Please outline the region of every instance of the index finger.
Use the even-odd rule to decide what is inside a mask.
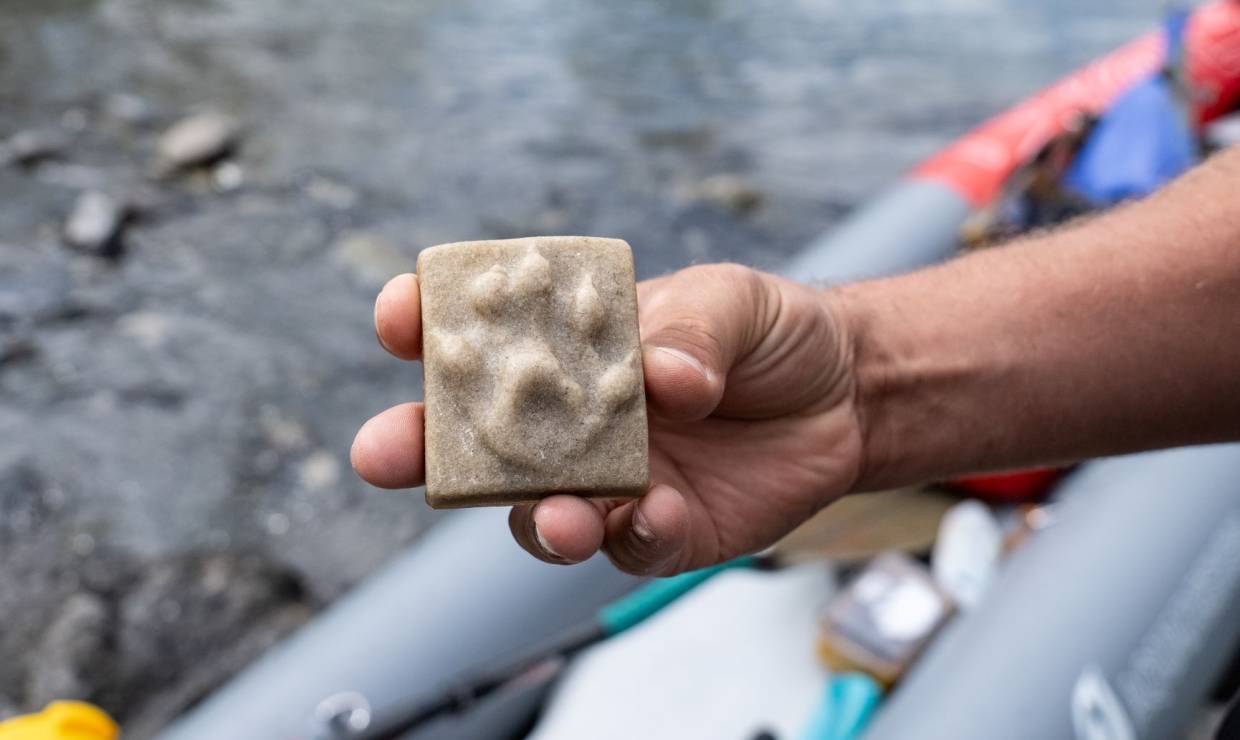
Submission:
[[[422,332],[419,281],[414,273],[405,273],[392,278],[382,289],[375,302],[374,319],[377,338],[382,346],[396,357],[407,360],[420,359],[422,352]]]

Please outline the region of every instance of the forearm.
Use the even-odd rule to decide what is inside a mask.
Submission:
[[[1181,444],[1240,439],[1240,150],[1223,153],[1152,198],[1067,228],[910,275],[840,288],[830,295],[842,314],[857,373],[857,402],[867,451],[858,488],[863,490],[973,472],[1071,460]]]

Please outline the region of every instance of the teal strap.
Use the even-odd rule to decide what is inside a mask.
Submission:
[[[882,694],[881,688],[873,678],[861,673],[844,673],[830,676],[822,702],[811,717],[809,724],[802,736],[803,740],[854,740],[860,737],[878,705]]]
[[[616,635],[640,623],[683,595],[719,573],[729,569],[751,567],[756,559],[752,555],[738,558],[713,566],[667,578],[654,580],[640,587],[630,594],[600,609],[598,619],[608,637]]]

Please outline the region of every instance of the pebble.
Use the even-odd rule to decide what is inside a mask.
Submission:
[[[234,191],[244,183],[244,171],[240,165],[232,161],[224,161],[215,167],[212,173],[212,184],[217,191],[222,193]]]
[[[299,467],[299,479],[303,488],[313,491],[322,491],[330,489],[338,484],[340,477],[340,465],[334,454],[326,450],[317,450],[306,458]]]
[[[154,109],[150,102],[142,97],[127,93],[115,93],[106,98],[103,105],[104,112],[108,117],[128,125],[137,127],[149,125],[154,121],[155,115]]]
[[[311,522],[315,516],[315,509],[310,503],[303,501],[295,501],[291,508],[292,518],[296,521],[303,524]]]
[[[333,257],[337,263],[351,272],[357,281],[367,287],[380,287],[388,280],[396,275],[414,271],[414,260],[400,251],[397,246],[379,234],[368,232],[350,232],[341,236],[333,248]]]
[[[270,513],[266,519],[266,528],[269,534],[276,536],[281,536],[287,533],[290,528],[290,521],[287,515],[280,513]]]
[[[127,208],[125,204],[100,191],[86,191],[80,195],[64,227],[63,238],[69,246],[104,256],[116,256],[120,249],[120,235],[127,216]]]
[[[48,130],[27,130],[16,133],[0,146],[0,164],[6,165],[15,164],[24,167],[30,167],[44,160],[58,157],[63,155],[68,146],[68,140],[63,134]]]
[[[61,117],[61,125],[67,129],[76,132],[84,131],[90,125],[90,117],[85,109],[78,107],[66,109]]]
[[[96,547],[96,539],[90,534],[85,532],[76,534],[71,538],[70,545],[72,552],[79,557],[86,557],[92,554]]]
[[[346,210],[355,206],[359,199],[358,193],[352,188],[347,185],[330,180],[326,178],[315,176],[306,183],[304,187],[305,192],[314,200],[340,210]]]
[[[759,208],[764,200],[763,194],[740,176],[732,174],[717,174],[705,178],[698,183],[695,194],[697,199],[723,209],[739,214],[747,214]]]
[[[167,317],[157,312],[151,311],[134,311],[119,318],[116,325],[119,333],[132,338],[147,348],[153,349],[163,344],[170,332],[170,326]]]
[[[280,410],[273,406],[264,405],[259,414],[259,424],[266,442],[277,452],[286,454],[300,451],[306,448],[309,442],[309,435],[304,425],[296,419],[283,414]]]
[[[239,142],[241,131],[238,121],[230,116],[214,111],[210,111],[192,115],[177,122],[162,135],[157,146],[157,169],[167,172],[209,164],[218,160],[230,153]]]

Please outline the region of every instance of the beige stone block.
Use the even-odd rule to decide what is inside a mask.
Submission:
[[[630,247],[623,240],[586,237],[533,237],[520,239],[466,242],[435,246],[420,252],[417,267],[421,290],[424,347],[426,498],[434,508],[527,503],[558,492],[597,497],[639,496],[648,486],[648,442],[633,263]]]

